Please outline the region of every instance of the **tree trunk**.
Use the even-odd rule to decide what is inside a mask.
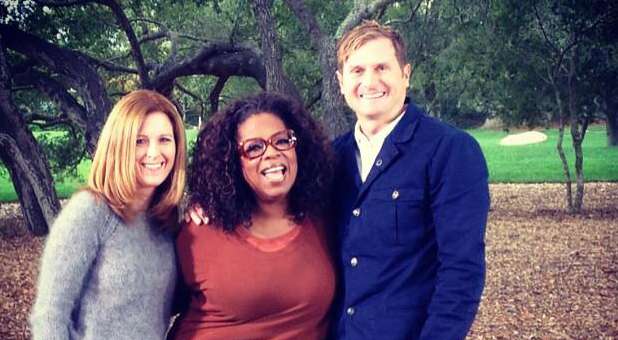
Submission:
[[[12,182],[19,199],[22,212],[25,218],[28,229],[37,236],[45,235],[59,210],[60,206],[53,184],[53,179],[47,167],[35,166],[39,164],[48,162],[29,132],[26,137],[21,133],[20,140],[16,140],[4,132],[0,132],[0,158],[9,170]],[[37,153],[27,153],[26,149],[39,149]],[[1,114],[4,115],[4,109]]]
[[[573,204],[573,213],[581,213],[583,208],[584,187],[585,179],[584,181],[583,164],[583,153],[582,146],[583,138],[576,137],[582,133],[580,132],[573,132],[581,129],[585,129],[585,127],[577,126],[577,122],[576,125],[571,125],[571,133],[573,140],[573,145],[575,156],[576,189],[576,193]]]
[[[563,148],[563,144],[565,125],[565,118],[564,107],[561,96],[560,91],[556,83],[555,79],[552,79],[552,85],[554,89],[555,100],[558,107],[560,123],[559,127],[559,131],[558,140],[556,146],[557,151],[559,155],[561,162],[565,179],[565,183],[566,197],[567,208],[569,212],[573,212],[572,187],[572,183],[570,171],[567,159]]]
[[[87,115],[87,126],[84,132],[87,149],[92,156],[94,152],[100,131],[112,106],[107,94],[104,81],[99,75],[93,65],[94,59],[80,52],[55,45],[27,32],[22,31],[12,26],[0,24],[0,33],[3,38],[3,46],[27,57],[31,62],[42,65],[52,73],[60,75],[65,87],[75,89]]]
[[[45,155],[27,126],[23,118],[12,101],[10,85],[11,83],[2,40],[0,40],[0,158],[9,170],[12,181],[19,198],[23,214],[26,220],[29,229],[36,235],[43,235],[48,231],[49,227],[60,208],[59,202],[53,185],[53,181]]]
[[[570,171],[567,159],[562,145],[563,143],[565,124],[564,119],[561,115],[560,121],[559,132],[556,148],[560,158],[563,169],[565,179],[564,184],[565,182],[566,198],[567,208],[569,212],[573,212],[572,187],[572,183]]]
[[[569,58],[568,75],[568,82],[567,80],[569,102],[568,109],[571,122],[571,129],[572,143],[575,155],[576,193],[572,208],[574,213],[581,214],[583,207],[584,185],[583,160],[583,154],[582,145],[588,125],[588,119],[584,113],[577,112],[576,103],[577,98],[576,85],[576,74],[577,46],[571,50],[571,58]]]
[[[228,77],[223,76],[225,77],[219,77],[215,85],[211,91],[209,95],[209,98],[211,114],[213,114],[219,110],[219,101],[220,95],[228,79]],[[201,129],[201,119],[205,117],[200,116],[200,122],[199,126]]]
[[[606,99],[606,103],[605,107],[606,111],[606,116],[607,142],[608,147],[618,147],[618,98],[609,98],[611,99]]]
[[[573,118],[571,122],[571,134],[573,147],[575,156],[575,165],[574,163],[576,179],[576,193],[573,201],[572,212],[575,213],[581,213],[583,209],[583,203],[585,179],[583,169],[583,152],[582,145],[588,125],[588,118],[583,118],[581,119]]]
[[[255,0],[251,2],[252,8],[257,20],[261,41],[261,48],[263,56],[263,60],[266,71],[266,90],[276,92],[290,96],[302,102],[302,98],[295,86],[286,76],[283,68],[281,52],[279,44],[274,20],[272,16],[271,9],[273,0]]]
[[[334,38],[326,37],[322,41],[319,56],[321,72],[323,76],[322,85],[322,99],[324,115],[324,123],[331,138],[335,137],[345,132],[351,128],[353,120],[352,115],[340,93],[340,89],[335,71],[337,70],[336,51],[336,43]]]

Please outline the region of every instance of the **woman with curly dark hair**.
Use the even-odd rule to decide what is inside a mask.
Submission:
[[[328,324],[327,314],[334,295],[335,275],[329,251],[324,222],[332,173],[332,159],[327,138],[320,128],[299,103],[285,97],[270,93],[262,93],[236,102],[217,114],[200,132],[194,153],[189,183],[191,203],[203,207],[211,222],[204,227],[192,223],[181,229],[176,245],[183,277],[191,296],[188,309],[180,318],[175,331],[175,339],[320,339],[325,337]]]

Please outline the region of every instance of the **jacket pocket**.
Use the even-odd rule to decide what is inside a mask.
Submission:
[[[407,245],[423,240],[427,228],[430,214],[430,210],[425,200],[423,192],[419,190],[406,190],[405,188],[400,191],[399,197],[395,201],[396,224],[395,229],[395,242],[400,245]]]
[[[422,190],[407,188],[387,187],[389,188],[376,188],[370,191],[364,204],[366,212],[366,216],[364,217],[365,225],[369,230],[377,231],[382,239],[389,244],[400,245],[408,244],[423,234],[426,222],[425,216],[427,213],[424,202],[424,195]]]

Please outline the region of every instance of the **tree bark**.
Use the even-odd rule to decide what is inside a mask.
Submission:
[[[584,185],[583,156],[582,144],[584,139],[588,124],[588,117],[578,117],[576,105],[577,96],[576,83],[576,73],[577,45],[571,51],[571,56],[568,63],[568,82],[567,80],[569,102],[568,111],[570,117],[572,144],[574,149],[575,157],[576,191],[575,198],[573,204],[573,213],[581,213],[583,208]]]
[[[397,0],[374,0],[372,1],[356,1],[354,6],[343,21],[339,26],[335,38],[339,39],[344,33],[350,30],[356,26],[361,23],[362,20],[368,19],[377,13],[382,12],[388,6]]]
[[[219,78],[218,78],[216,83],[209,95],[210,109],[212,114],[219,110],[219,101],[220,95],[228,79],[228,77],[221,77]],[[206,117],[201,117],[204,118]],[[201,123],[200,126],[201,128]]]
[[[562,166],[565,179],[565,189],[566,193],[565,195],[567,206],[567,210],[573,213],[572,183],[570,171],[567,158],[563,148],[564,133],[565,127],[565,117],[564,106],[559,88],[553,75],[550,75],[551,84],[554,90],[555,99],[558,107],[559,121],[560,121],[558,138],[556,147]]]
[[[112,106],[107,94],[104,82],[93,66],[100,62],[82,53],[57,46],[29,33],[8,25],[0,24],[0,33],[3,37],[6,48],[13,50],[25,56],[35,63],[43,66],[51,72],[62,76],[64,88],[71,88],[76,91],[87,114],[87,126],[84,132],[88,150],[91,156],[94,152],[100,131]]]
[[[545,28],[545,24],[537,8],[533,3],[534,14],[545,42],[551,51],[548,66],[552,70],[548,72],[548,79],[554,91],[556,102],[559,107],[560,121],[560,132],[558,150],[564,169],[568,208],[570,213],[581,213],[583,205],[584,189],[583,154],[582,146],[589,120],[585,112],[578,112],[581,108],[577,108],[577,67],[579,44],[581,42],[579,34],[583,32],[576,30],[571,32],[566,40],[552,39]],[[570,130],[575,157],[576,195],[573,199],[571,186],[572,182],[567,161],[562,148],[565,120],[568,120],[571,126]],[[567,107],[564,107],[562,98],[567,98]]]
[[[337,64],[336,55],[336,39],[329,37],[325,37],[321,43],[321,47],[319,51],[320,68],[323,76],[322,85],[322,107],[324,111],[324,122],[331,138],[335,137],[347,131],[352,127],[354,120],[354,115],[348,107],[344,100],[343,96],[341,95],[338,81],[336,77]]]
[[[261,48],[263,56],[263,61],[266,71],[266,90],[276,92],[290,96],[302,102],[302,98],[299,93],[296,87],[286,76],[283,68],[281,51],[278,39],[274,20],[271,11],[273,0],[255,0],[250,2],[256,17],[261,41]]]
[[[574,122],[571,123],[571,132],[572,140],[575,156],[576,189],[576,192],[573,204],[573,213],[581,213],[583,209],[583,201],[585,185],[585,180],[583,168],[583,155],[582,144],[588,124],[587,122],[587,118],[583,118],[584,121]]]
[[[108,7],[113,12],[117,22],[124,32],[129,42],[131,49],[131,53],[136,64],[140,79],[141,84],[143,88],[151,88],[150,79],[141,49],[140,45],[133,29],[127,17],[119,3],[113,0],[99,0],[98,2]]]
[[[21,204],[21,208],[29,229],[36,235],[44,235],[48,230],[55,216],[60,209],[60,205],[53,185],[53,181],[45,155],[27,126],[22,116],[18,111],[12,100],[10,87],[11,81],[8,67],[6,62],[3,39],[0,39],[0,158],[8,169],[14,186]]]
[[[194,54],[182,60],[176,64],[170,65],[159,72],[151,81],[152,87],[165,95],[169,95],[173,87],[173,83],[176,78],[198,74],[211,75],[219,77],[241,76],[250,77],[256,80],[262,88],[266,88],[266,71],[262,62],[262,58],[255,51],[250,48],[228,43],[214,43],[205,46]]]
[[[17,85],[25,86],[32,85],[36,87],[39,91],[47,96],[56,104],[61,116],[65,116],[76,127],[82,131],[87,130],[87,113],[82,105],[57,81],[51,78],[46,74],[37,71],[32,68],[20,74],[13,74],[13,82]],[[93,151],[96,146],[96,140],[89,140],[87,144],[88,149]]]

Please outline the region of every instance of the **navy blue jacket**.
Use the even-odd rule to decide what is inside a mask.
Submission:
[[[338,257],[341,274],[339,301],[335,309],[334,329],[337,339],[432,339],[441,340],[464,339],[475,317],[484,285],[485,266],[484,237],[489,206],[488,173],[485,160],[477,142],[466,133],[426,115],[410,103],[404,116],[386,139],[365,183],[361,182],[356,159],[357,146],[352,132],[343,135],[334,142],[338,160],[335,189]]]

